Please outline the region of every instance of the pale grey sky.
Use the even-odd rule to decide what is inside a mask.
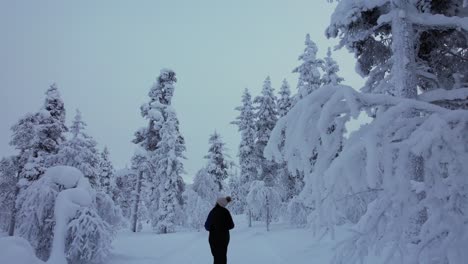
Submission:
[[[191,181],[192,175],[205,164],[203,157],[207,152],[209,135],[216,129],[227,143],[231,157],[236,158],[239,135],[235,126],[229,124],[238,114],[233,108],[239,105],[243,88],[250,88],[254,96],[259,93],[264,79],[269,74],[277,92],[283,78],[287,78],[294,93],[298,75],[290,73],[298,63],[297,57],[304,50],[304,36],[308,32],[319,47],[319,55],[324,57],[327,47],[337,44],[337,40],[327,40],[323,34],[334,6],[325,0],[241,0],[235,1],[213,0],[135,1],[113,0],[86,0],[74,1],[52,0],[0,0],[0,140],[0,158],[14,152],[8,144],[11,135],[10,128],[24,113],[37,111],[43,102],[45,91],[51,83],[56,82],[66,106],[68,123],[78,107],[88,125],[87,132],[99,142],[100,146],[108,145],[116,168],[127,165],[135,147],[131,142],[134,131],[146,124],[139,111],[140,105],[148,100],[147,93],[162,68],[170,68],[176,71],[178,79],[173,103],[180,119],[181,129],[187,143],[186,180]],[[362,81],[354,71],[354,58],[344,50],[333,53],[340,65],[345,83],[360,88]]]

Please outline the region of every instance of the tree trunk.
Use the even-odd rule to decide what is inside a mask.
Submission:
[[[11,214],[9,226],[8,235],[10,236],[14,236],[14,234],[16,223],[16,215],[17,213],[16,202],[18,194],[19,194],[20,189],[16,184],[14,198],[14,202]]]
[[[394,0],[394,16],[392,22],[392,49],[394,61],[392,70],[393,78],[393,84],[395,87],[395,96],[414,99],[417,97],[417,80],[415,72],[416,57],[415,52],[415,45],[414,38],[416,33],[413,27],[412,22],[408,20],[408,0]],[[424,159],[409,152],[410,160],[410,164],[408,169],[410,173],[411,180],[419,182],[424,182]],[[419,234],[420,229],[427,219],[427,214],[426,209],[422,209],[412,220],[414,227],[413,226],[415,237]],[[408,118],[420,115],[420,113],[414,111],[410,111],[404,114]],[[420,202],[425,196],[425,192],[416,195]]]
[[[248,211],[248,227],[252,227],[252,213],[250,209]]]
[[[271,221],[270,212],[270,208],[268,196],[264,197],[266,198],[266,208],[267,206],[266,211],[266,227],[267,231],[269,231],[270,219]]]
[[[133,232],[137,232],[138,220],[138,213],[140,200],[142,180],[142,176],[143,172],[139,172],[139,174],[136,187],[136,194],[134,206],[132,224],[132,230]]]
[[[415,73],[415,46],[414,42],[415,32],[413,28],[413,24],[407,19],[408,13],[407,0],[394,0],[395,8],[393,9],[394,15],[392,22],[392,43],[393,61],[392,74],[395,96],[406,98],[416,98],[417,94],[417,85]]]

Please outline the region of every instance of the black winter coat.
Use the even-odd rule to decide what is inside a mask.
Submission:
[[[216,204],[216,205],[210,212],[205,223],[205,229],[211,233],[225,233],[234,228],[234,224],[230,213],[227,209],[223,207],[218,204]]]

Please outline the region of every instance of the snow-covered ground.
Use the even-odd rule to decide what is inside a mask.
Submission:
[[[289,263],[300,264],[329,263],[333,255],[333,248],[336,242],[326,237],[319,241],[314,239],[310,230],[288,228],[282,224],[272,224],[270,232],[267,232],[263,223],[255,223],[252,229],[248,227],[244,216],[233,216],[237,226],[231,233],[231,241],[229,247],[228,262],[246,264],[253,263],[278,264]],[[155,263],[166,264],[194,264],[211,263],[212,259],[208,242],[208,231],[189,231],[163,235],[158,235],[151,232],[132,233],[126,231],[118,234],[114,244],[113,253],[108,263],[117,264],[151,264]]]

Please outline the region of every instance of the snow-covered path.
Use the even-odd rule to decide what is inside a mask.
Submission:
[[[231,241],[229,247],[228,262],[232,264],[263,264],[279,264],[288,263],[300,264],[329,263],[332,255],[333,242],[326,239],[317,244],[312,237],[311,232],[301,229],[287,229],[280,225],[273,225],[271,232],[266,232],[265,227],[259,223],[252,228],[248,228],[243,217],[235,217],[236,227],[231,233]],[[196,264],[213,263],[208,243],[208,232],[202,231],[200,232],[182,232],[164,235],[157,235],[151,232],[133,233],[128,232],[120,233],[114,243],[114,252],[109,262],[113,264]]]

